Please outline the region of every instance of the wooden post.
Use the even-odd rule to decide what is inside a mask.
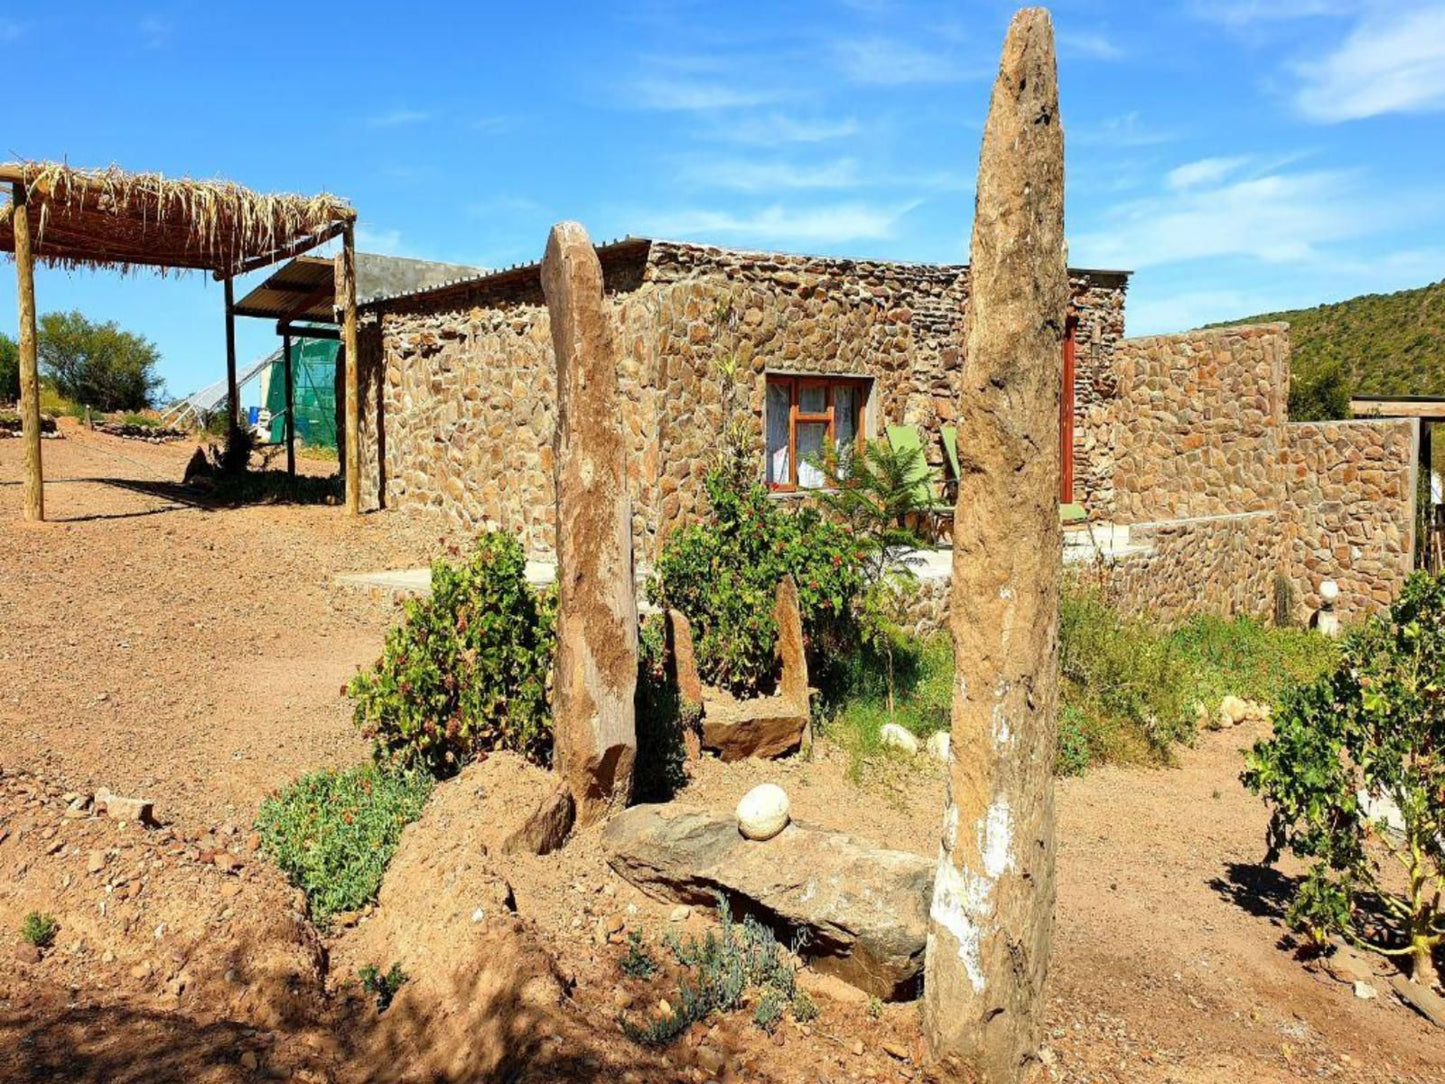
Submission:
[[[347,514],[358,515],[360,511],[360,469],[361,459],[359,437],[360,416],[354,238],[354,224],[349,222],[344,227],[342,249],[337,258],[336,278],[337,282],[336,298],[338,307],[342,309],[342,349],[345,367],[345,484]]]
[[[24,183],[15,183],[12,188],[14,249],[18,286],[20,405],[24,445],[24,518],[29,521],[42,521],[44,517],[43,479],[41,445],[34,280],[34,262],[27,209],[28,194]]]
[[[234,433],[239,427],[239,408],[237,378],[235,330],[234,295],[233,278],[227,277],[224,281],[224,287],[228,405],[228,444],[230,439],[229,434]]]
[[[289,332],[283,335],[283,344],[285,387],[285,436],[287,448],[287,472],[290,477],[295,477],[295,459],[294,392],[291,337]]]

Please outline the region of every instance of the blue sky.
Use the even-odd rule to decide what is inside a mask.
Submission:
[[[359,208],[361,248],[492,267],[537,259],[552,221],[576,217],[600,240],[632,233],[756,248],[940,262],[966,259],[981,125],[1011,5],[985,2],[686,2],[373,5],[360,0],[338,10],[252,3],[0,5],[0,60],[12,91],[2,155],[233,179],[258,189],[339,192]],[[1132,268],[1129,333],[1147,333],[1439,280],[1445,268],[1445,1],[1235,0],[1131,4],[1073,0],[1055,5],[1068,159],[1067,225],[1073,265]],[[37,281],[40,311],[74,308],[151,336],[161,347],[168,389],[179,394],[219,377],[225,362],[220,287],[205,277],[49,272]],[[241,320],[242,360],[274,347],[267,323]],[[14,288],[0,287],[0,327],[15,327]]]

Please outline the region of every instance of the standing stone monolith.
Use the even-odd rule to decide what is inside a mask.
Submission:
[[[541,271],[557,365],[557,417],[554,462],[558,604],[553,708],[556,764],[564,785],[573,793],[578,824],[587,824],[629,801],[637,746],[633,701],[638,668],[638,629],[622,404],[618,389],[618,356],[611,314],[604,299],[602,269],[586,231],[578,222],[562,222],[551,230]]]
[[[1048,12],[1038,8],[1018,11],[1009,26],[983,139],[972,241],[966,358],[962,376],[959,424],[962,476],[959,480],[950,607],[956,670],[952,714],[950,782],[932,902],[926,965],[924,1027],[937,1068],[946,1077],[1002,1084],[1026,1079],[1035,1069],[1052,928],[1055,850],[1052,770],[1056,727],[1061,536],[1058,506],[1060,374],[1068,295],[1063,217],[1064,169],[1053,32]]]

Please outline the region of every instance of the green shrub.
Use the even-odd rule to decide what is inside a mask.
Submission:
[[[23,940],[38,949],[44,949],[52,944],[59,926],[52,914],[32,911],[25,918],[21,927],[21,935]]]
[[[862,587],[860,541],[811,506],[790,510],[760,483],[739,483],[730,472],[714,470],[705,481],[711,511],[707,521],[687,526],[669,535],[648,585],[648,597],[659,607],[680,609],[692,623],[699,668],[703,679],[743,696],[771,690],[776,679],[774,606],[777,584],[788,573],[796,582],[809,656],[822,662],[851,650],[858,635],[849,603]]]
[[[434,562],[431,597],[407,601],[403,622],[388,632],[381,658],[368,670],[357,673],[347,688],[355,702],[354,721],[374,743],[378,758],[405,767],[421,767],[441,777],[453,774],[479,751],[508,748],[545,767],[550,762],[552,742],[548,684],[554,649],[554,595],[535,591],[525,578],[525,557],[517,539],[496,532],[480,535],[470,558],[462,563]]]
[[[630,977],[640,979],[648,979],[658,970],[657,963],[643,942],[641,934],[637,931],[631,931],[628,936],[629,948],[619,965],[621,972]]]
[[[365,991],[375,997],[379,1014],[386,1011],[401,988],[409,979],[398,963],[394,963],[384,975],[376,965],[367,965],[358,970],[358,976]]]
[[[1411,959],[1414,980],[1431,987],[1439,981],[1434,956],[1445,939],[1445,844],[1445,596],[1445,578],[1415,573],[1389,612],[1348,636],[1335,669],[1291,695],[1276,716],[1273,736],[1254,745],[1241,780],[1272,808],[1268,837],[1271,862],[1286,848],[1312,866],[1298,885],[1288,918],[1320,945],[1333,933],[1374,952]]]
[[[313,919],[324,927],[336,913],[358,909],[373,900],[405,826],[419,816],[433,784],[427,774],[384,771],[370,764],[339,771],[327,769],[311,773],[262,803],[256,824],[264,853],[307,895]]]
[[[1312,681],[1333,666],[1338,654],[1338,643],[1311,630],[1268,626],[1247,617],[1230,619],[1205,615],[1190,618],[1170,634],[1170,643],[1192,671],[1193,697],[1213,709],[1225,695],[1231,694],[1255,701],[1278,705],[1296,686]]]
[[[811,1002],[798,1003],[794,969],[771,931],[749,915],[740,924],[732,921],[725,899],[718,904],[719,929],[709,931],[702,940],[691,936],[685,942],[670,930],[663,940],[685,973],[673,1002],[672,1012],[640,1025],[622,1017],[621,1028],[629,1038],[646,1045],[665,1045],[714,1012],[729,1012],[742,1005],[751,989],[758,992],[753,1022],[770,1032],[782,1018],[784,1012],[801,1006],[805,1014]]]

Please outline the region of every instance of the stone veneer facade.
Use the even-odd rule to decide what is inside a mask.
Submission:
[[[1341,586],[1337,610],[1346,620],[1376,612],[1389,603],[1412,568],[1418,428],[1409,420],[1288,423],[1289,345],[1287,325],[1270,324],[1123,340],[1116,349],[1117,393],[1097,440],[1113,448],[1113,522],[1130,525],[1130,548],[1106,570],[1109,589],[1126,608],[1152,611],[1175,619],[1197,611],[1265,616],[1275,612],[1277,581],[1286,585],[1294,620],[1307,621],[1320,605],[1318,586],[1330,578]]]
[[[1331,577],[1341,585],[1340,613],[1348,618],[1379,610],[1412,568],[1416,430],[1412,422],[1288,423],[1289,340],[1282,323],[1123,340],[1124,274],[1076,271],[1072,276],[1075,327],[1075,492],[1094,520],[1130,525],[1131,544],[1116,557],[1102,556],[1093,571],[1122,605],[1176,619],[1201,610],[1262,616],[1273,613],[1282,581],[1301,621],[1318,608],[1318,583]],[[650,564],[667,529],[702,512],[704,475],[721,445],[730,412],[755,444],[760,475],[766,373],[864,376],[872,381],[865,430],[877,436],[886,422],[918,425],[939,467],[938,429],[956,418],[956,382],[967,302],[967,268],[763,254],[630,239],[599,249],[618,325],[637,559]],[[465,528],[499,527],[520,533],[533,557],[553,553],[555,381],[547,314],[535,266],[367,305],[361,330],[363,499],[369,507],[436,507]],[[920,592],[920,626],[945,624],[947,585],[930,583]],[[735,359],[731,395],[722,363]]]
[[[639,559],[651,560],[665,530],[702,512],[704,475],[722,444],[729,413],[747,429],[761,473],[765,374],[861,376],[872,381],[864,427],[874,436],[887,424],[914,424],[929,437],[930,458],[941,467],[940,427],[955,421],[960,332],[967,305],[967,267],[787,256],[631,239],[599,249],[620,332],[625,421],[632,440],[629,468]],[[435,506],[468,529],[495,526],[519,532],[533,556],[551,555],[554,506],[552,468],[555,386],[547,313],[534,267],[367,306],[361,332],[363,400],[363,501],[369,506]],[[1110,354],[1122,333],[1125,275],[1113,272],[1076,272],[1072,276],[1076,329],[1076,433],[1083,433],[1112,392]],[[1076,439],[1076,491],[1085,501],[1104,494],[1108,479],[1096,471],[1091,447]],[[730,395],[722,366],[734,358],[737,373]]]

